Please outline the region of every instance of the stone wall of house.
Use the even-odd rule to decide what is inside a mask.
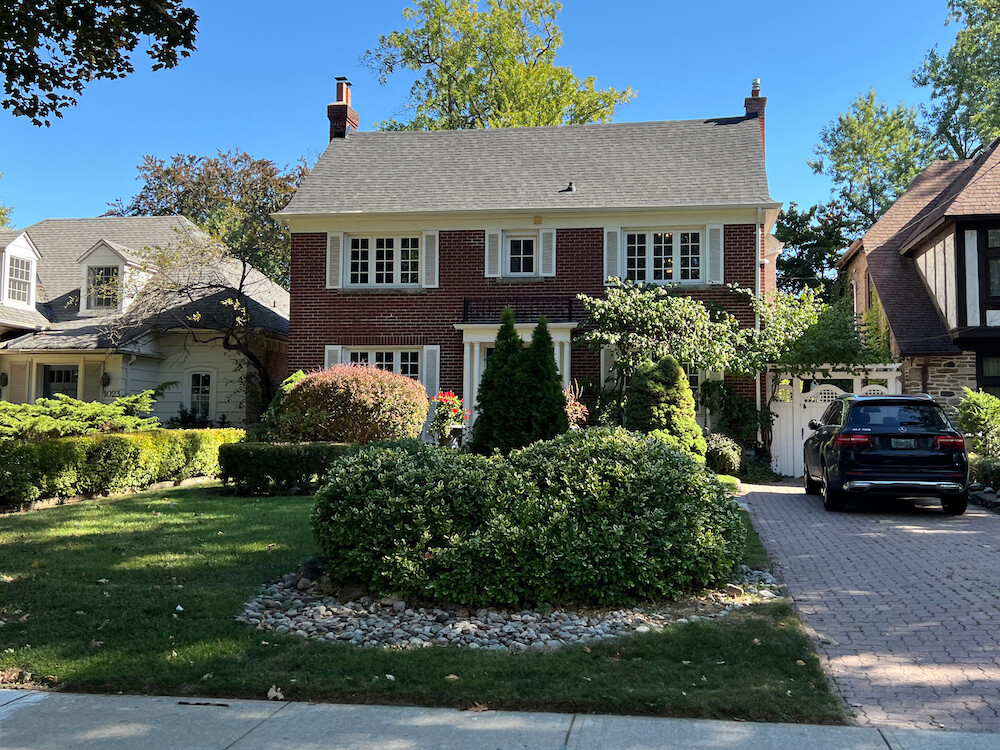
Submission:
[[[941,355],[904,358],[902,365],[902,389],[905,394],[927,392],[951,414],[954,414],[964,395],[963,388],[977,389],[975,352],[968,351],[953,355]]]

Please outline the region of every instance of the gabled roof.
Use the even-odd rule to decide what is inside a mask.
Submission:
[[[780,205],[769,196],[760,123],[756,116],[702,120],[417,132],[357,132],[332,140],[281,216],[303,215],[530,210],[586,210],[675,207]]]
[[[139,265],[141,261],[140,257],[133,249],[119,243],[104,239],[101,239],[81,255],[76,262],[81,263],[88,257],[98,248],[103,246],[108,248],[124,262],[130,265]]]
[[[961,217],[1000,213],[1000,140],[996,140],[976,158],[956,161],[935,161],[926,168],[878,221],[852,247],[838,265],[842,267],[862,248],[867,254],[868,268],[902,355],[955,353],[960,350],[952,341],[945,321],[939,312],[908,253],[916,249],[930,234],[950,221]]]

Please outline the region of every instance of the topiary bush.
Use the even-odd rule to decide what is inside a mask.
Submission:
[[[338,365],[325,370],[309,373],[292,385],[280,404],[279,438],[289,442],[319,441],[364,444],[374,441],[420,436],[427,416],[429,404],[424,386],[411,378],[373,367],[350,365]]]
[[[4,460],[0,465],[0,508],[13,509],[41,498],[121,492],[144,487],[159,481],[179,481],[196,476],[213,476],[219,473],[219,446],[243,439],[243,430],[230,428],[198,430],[151,430],[138,433],[102,434],[28,442],[8,441],[3,443]]]
[[[729,475],[735,475],[739,472],[743,462],[743,449],[734,439],[718,433],[707,433],[705,437],[707,446],[705,455],[707,467],[718,474]]]
[[[238,494],[276,494],[296,488],[307,489],[323,478],[332,462],[355,448],[354,444],[321,442],[293,444],[282,444],[251,442],[241,442],[221,446],[219,452],[220,478]]]
[[[626,427],[632,431],[647,432],[660,431],[667,434],[659,436],[683,450],[704,458],[706,450],[705,440],[697,421],[694,401],[687,376],[675,359],[669,355],[656,363],[649,361],[638,369],[629,384],[624,414]]]
[[[427,445],[367,447],[334,463],[318,495],[312,525],[333,577],[361,582],[378,591],[472,604],[617,603],[668,598],[713,583],[728,573],[741,553],[745,530],[726,488],[687,454],[650,437],[607,428],[576,431],[514,451],[509,458],[460,453]]]
[[[957,409],[956,422],[962,432],[970,437],[970,451],[994,459],[1000,459],[1000,398],[982,391],[975,391],[965,388],[965,397]]]

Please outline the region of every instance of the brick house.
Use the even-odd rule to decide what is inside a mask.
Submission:
[[[837,261],[841,276],[853,287],[856,311],[863,314],[878,300],[883,310],[883,323],[889,327],[891,352],[901,362],[903,393],[927,392],[952,409],[962,400],[962,387],[981,389],[1000,395],[1000,139],[972,159],[934,162],[918,176],[885,214]]]
[[[573,340],[586,314],[576,294],[602,295],[609,276],[677,285],[692,297],[730,309],[747,327],[756,324],[750,307],[724,286],[733,283],[762,292],[775,288],[774,258],[781,246],[769,235],[781,205],[769,196],[764,159],[764,99],[756,81],[741,116],[698,120],[432,132],[357,132],[358,115],[351,105],[351,84],[338,78],[337,102],[329,105],[330,143],[288,206],[277,215],[290,228],[292,251],[289,368],[310,370],[342,362],[365,362],[419,378],[430,394],[450,388],[472,404],[505,305],[514,307],[522,336],[528,337],[540,314],[548,320],[563,382],[600,383],[609,363]],[[748,397],[759,397],[759,385],[747,380],[738,385]]]

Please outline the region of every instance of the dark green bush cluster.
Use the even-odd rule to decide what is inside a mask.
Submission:
[[[705,437],[707,447],[705,456],[707,467],[718,474],[734,476],[739,473],[743,460],[743,449],[734,439],[718,433],[707,433]]]
[[[578,430],[513,452],[509,457],[468,454],[425,445],[365,448],[332,464],[326,485],[318,492],[312,525],[333,577],[362,582],[376,590],[470,604],[561,603],[612,603],[669,598],[716,581],[729,572],[741,552],[745,533],[737,507],[722,484],[691,456],[656,439],[614,428]]]
[[[81,401],[59,393],[53,398],[40,398],[29,404],[15,404],[0,400],[0,439],[12,439],[33,440],[100,433],[112,433],[131,432],[158,427],[158,419],[142,417],[153,409],[154,391],[150,390],[135,395],[118,398],[110,404]]]
[[[40,498],[121,492],[144,487],[159,481],[178,481],[197,476],[215,476],[219,470],[218,457],[220,445],[240,440],[244,433],[238,429],[192,430],[157,430],[143,432],[63,438],[30,442],[8,441],[2,443],[3,461],[0,465],[0,508],[15,508]]]
[[[970,437],[969,449],[973,452],[992,459],[1000,459],[1000,399],[991,394],[966,388],[964,398],[957,410],[956,422],[962,432]]]
[[[506,307],[502,313],[500,330],[479,387],[477,404],[478,414],[473,430],[471,447],[474,451],[485,455],[497,450],[505,454],[536,441],[550,439],[569,430],[565,395],[553,352],[553,343],[544,317],[540,318],[527,349],[516,331],[514,311]]]
[[[276,494],[296,487],[306,489],[324,477],[332,461],[356,447],[352,444],[323,442],[290,444],[249,442],[225,444],[219,450],[220,477],[240,494]]]
[[[1000,459],[990,458],[979,455],[974,455],[970,457],[970,482],[978,482],[989,488],[1000,489]]]
[[[626,426],[631,430],[642,432],[658,432],[659,437],[696,456],[705,457],[706,446],[702,431],[697,422],[694,400],[686,374],[674,358],[668,355],[656,363],[648,361],[636,371],[629,384],[624,416]]]
[[[411,378],[374,367],[351,365],[338,365],[325,370],[310,373],[283,385],[273,412],[269,407],[267,420],[274,439],[285,442],[302,442],[321,441],[365,444],[375,441],[420,436],[430,406],[424,386]]]

